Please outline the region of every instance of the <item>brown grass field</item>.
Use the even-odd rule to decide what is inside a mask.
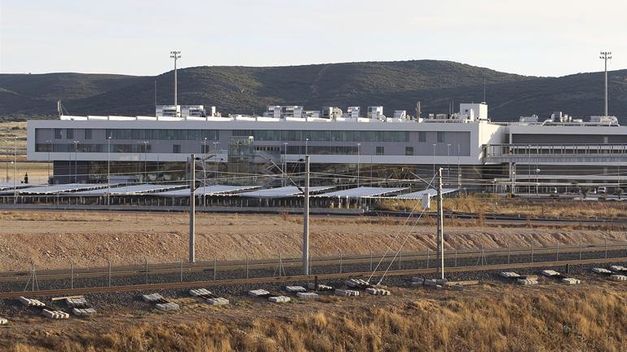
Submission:
[[[392,288],[393,295],[388,297],[361,297],[350,299],[331,296],[314,301],[275,305],[259,300],[236,298],[232,306],[220,308],[211,307],[192,299],[177,299],[183,308],[180,312],[166,313],[121,306],[101,313],[97,318],[50,321],[27,313],[0,331],[0,346],[3,350],[21,352],[44,351],[264,351],[550,351],[626,351],[627,345],[624,335],[627,324],[627,293],[623,283],[613,283],[605,281],[569,287],[550,282],[536,287],[521,287],[508,284],[484,284],[461,291],[430,290],[411,288]]]
[[[174,262],[187,258],[188,214],[180,213],[21,211],[2,211],[0,215],[0,271],[24,269],[32,262],[39,268],[69,267],[71,262],[80,267],[106,265],[108,260],[115,264]],[[216,214],[197,214],[197,256],[199,260],[261,258],[298,257],[301,249],[302,217],[294,215]],[[397,251],[402,240],[409,238],[402,251],[422,251],[435,248],[435,227],[431,219],[424,222],[406,224],[404,218],[388,217],[355,217],[313,216],[311,222],[311,254],[316,256],[381,253],[389,247]],[[521,248],[562,245],[597,244],[627,241],[627,231],[570,227],[554,228],[537,227],[483,226],[474,222],[453,221],[445,223],[446,249]]]

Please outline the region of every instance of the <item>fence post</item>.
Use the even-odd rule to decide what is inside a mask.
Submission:
[[[579,249],[579,260],[582,260],[582,249],[583,245],[581,241],[580,240]]]
[[[246,254],[245,263],[245,269],[246,277],[248,280],[249,276],[249,259],[247,255]]]
[[[213,280],[216,280],[217,278],[217,258],[214,258],[213,269]]]
[[[74,266],[73,262],[69,263],[71,264],[70,271],[71,269],[71,277],[70,284],[72,290],[74,287]]]
[[[398,269],[401,270],[402,268],[402,252],[399,251],[398,264]]]
[[[343,258],[342,253],[340,250],[339,263],[339,271],[340,275],[343,271],[342,272],[343,266],[342,268],[343,264]]]
[[[183,261],[181,260],[179,261],[180,273],[180,282],[183,282]]]
[[[430,254],[430,250],[431,249],[427,248],[427,253],[426,268],[429,268]]]
[[[604,239],[605,245],[605,257],[607,260],[608,256],[608,249],[607,238]]]
[[[112,271],[111,262],[109,258],[108,261],[108,287],[111,287],[111,283]]]
[[[371,249],[370,251],[370,271],[374,270],[373,269],[373,254]]]
[[[459,249],[455,248],[455,255],[454,262],[454,266],[457,267],[458,263],[458,250]]]
[[[534,261],[534,251],[533,244],[531,244],[531,263],[535,262]]]
[[[559,242],[557,243],[556,252],[556,261],[559,261],[559,248],[560,250]]]
[[[145,264],[144,268],[145,272],[145,282],[147,285],[148,281],[148,265],[147,258],[145,258]]]
[[[507,264],[510,264],[510,261],[511,251],[509,243],[507,249],[508,250],[507,259]]]

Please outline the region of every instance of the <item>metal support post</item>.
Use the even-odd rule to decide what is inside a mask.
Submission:
[[[73,289],[74,287],[74,265],[71,261],[70,269],[71,273],[70,288]]]
[[[438,187],[437,191],[438,201],[438,214],[437,231],[438,239],[437,237],[438,253],[438,261],[440,277],[442,280],[445,278],[444,269],[444,247],[443,224],[443,214],[442,181],[442,168],[438,168]]]
[[[507,250],[508,248],[507,260],[507,264],[510,264],[510,259],[511,253],[509,244],[508,243],[508,247]]]
[[[430,254],[430,250],[431,249],[427,248],[427,253],[426,268],[429,268]]]
[[[217,259],[214,259],[213,268],[213,280],[216,280],[217,278]]]
[[[181,260],[179,261],[180,275],[180,282],[183,282],[183,261]]]
[[[195,155],[191,153],[190,164],[190,171],[191,175],[190,184],[190,210],[189,233],[189,262],[194,264],[195,260],[195,188],[196,190],[195,182],[196,184],[195,175]]]
[[[533,244],[531,244],[531,263],[535,262],[534,261],[534,251]]]
[[[310,203],[309,196],[310,170],[310,159],[309,155],[305,155],[305,174],[304,197],[304,218],[303,241],[302,255],[303,273],[305,275],[309,275],[309,201]]]
[[[145,282],[147,285],[148,281],[148,263],[146,258],[145,260],[145,264],[144,268],[145,272]]]
[[[559,257],[560,249],[559,242],[557,243],[556,252],[556,261],[559,261]]]
[[[109,259],[108,262],[108,287],[111,287],[111,283],[112,273],[111,261]]]
[[[373,269],[373,254],[371,249],[370,251],[370,271],[374,270]]]

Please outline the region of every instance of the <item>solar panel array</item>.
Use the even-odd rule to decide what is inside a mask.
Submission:
[[[399,192],[404,190],[407,188],[399,188],[377,187],[358,187],[317,195],[319,197],[326,197],[349,198],[361,198],[381,196],[387,194]]]
[[[284,187],[280,187],[267,189],[263,189],[255,191],[249,192],[239,193],[238,196],[254,198],[284,198],[302,195],[302,191],[296,186],[286,186]],[[323,191],[332,188],[332,186],[317,186],[308,188],[310,193],[315,193]]]
[[[398,195],[394,197],[395,199],[416,200],[421,200],[425,194],[429,194],[429,197],[433,197],[437,195],[437,191],[434,189],[430,188],[425,190],[409,193]],[[458,191],[458,189],[446,188],[442,190],[442,194],[445,194],[454,192]]]
[[[228,194],[236,192],[258,188],[257,186],[242,186],[220,185],[212,185],[199,187],[194,192],[196,196],[204,196],[224,194]],[[185,188],[183,189],[173,190],[162,192],[155,193],[156,196],[173,197],[190,197],[190,188]]]
[[[123,196],[142,195],[144,194],[165,191],[177,188],[184,187],[181,185],[167,185],[147,184],[133,185],[117,187],[113,187],[107,188],[106,183],[103,188],[81,192],[72,193],[76,195],[87,196],[103,196],[108,194],[115,196]]]
[[[106,187],[106,184],[85,184],[71,183],[69,184],[61,184],[51,185],[36,187],[32,187],[18,190],[18,194],[34,194],[47,195],[63,193],[67,193],[81,191],[94,190],[100,188]]]

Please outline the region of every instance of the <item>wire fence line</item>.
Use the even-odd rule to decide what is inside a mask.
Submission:
[[[302,274],[302,258],[285,257],[278,253],[275,258],[248,260],[208,260],[191,263],[182,261],[171,263],[149,263],[146,259],[142,264],[137,264],[96,267],[77,267],[73,265],[60,269],[42,269],[32,266],[28,270],[0,272],[0,292],[35,291],[46,289],[58,289],[88,287],[99,287],[154,283],[166,283],[190,281],[265,278],[285,276],[296,276]],[[448,248],[445,252],[445,266],[458,268],[490,265],[523,263],[552,262],[558,263],[565,261],[592,259],[616,258],[619,263],[627,258],[627,242],[596,245],[562,245],[543,247],[483,249],[460,249]],[[381,253],[371,253],[357,255],[339,253],[335,256],[310,257],[310,267],[311,275],[341,273],[372,272],[378,261],[388,265],[394,270],[426,269],[437,267],[435,250],[428,250],[419,252],[402,252],[396,257],[386,257]]]

